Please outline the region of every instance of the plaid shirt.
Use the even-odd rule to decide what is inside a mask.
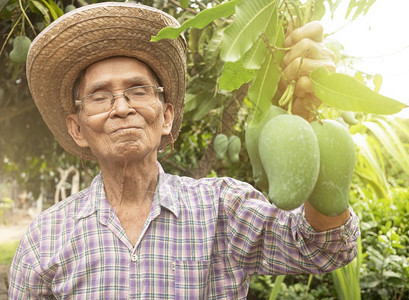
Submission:
[[[292,211],[283,211],[270,204],[263,195],[248,184],[229,178],[206,178],[198,180],[166,174],[160,169],[159,180],[150,213],[136,245],[131,245],[113,209],[106,198],[101,174],[95,178],[90,187],[70,197],[45,211],[31,225],[21,241],[11,267],[9,299],[35,299],[39,298],[78,299],[245,299],[248,291],[250,275],[258,274],[321,273],[333,270],[351,261],[356,253],[356,242],[359,235],[358,220],[354,213],[349,221],[339,228],[324,232],[315,232],[303,216],[303,207]]]

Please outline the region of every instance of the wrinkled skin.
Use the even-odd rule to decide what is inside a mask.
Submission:
[[[148,155],[155,156],[162,135],[169,134],[162,129],[164,121],[163,114],[165,106],[157,97],[148,103],[139,103],[138,107],[130,108],[124,97],[117,97],[110,112],[92,116],[87,116],[81,109],[78,115],[72,115],[71,119],[81,125],[80,135],[76,140],[81,147],[89,147],[101,164],[103,160],[139,159]],[[125,89],[137,85],[158,85],[149,70],[140,62],[127,58],[112,58],[92,65],[88,68],[80,86],[80,97],[86,95],[97,92],[109,91],[118,94]]]
[[[134,107],[130,107],[124,96],[117,97],[110,112],[89,116],[80,108],[79,113],[67,116],[66,121],[68,130],[76,143],[81,147],[89,147],[98,160],[100,165],[106,194],[108,199],[115,211],[131,243],[135,244],[149,212],[158,178],[157,153],[161,137],[170,133],[174,115],[172,104],[163,103],[158,97],[148,102],[141,103]],[[97,92],[109,91],[116,95],[121,93],[128,88],[139,85],[158,85],[153,74],[145,64],[135,59],[122,57],[116,57],[103,60],[88,67],[80,83],[79,97]]]

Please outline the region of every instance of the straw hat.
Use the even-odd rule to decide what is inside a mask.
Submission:
[[[157,42],[150,42],[151,36],[156,35],[161,28],[168,26],[178,27],[179,23],[171,16],[157,9],[139,4],[129,3],[106,2],[86,6],[76,9],[62,16],[52,23],[37,36],[32,43],[28,54],[26,68],[28,84],[33,98],[45,122],[63,148],[67,151],[79,157],[92,160],[97,160],[88,147],[82,149],[78,147],[67,131],[65,120],[66,116],[75,112],[74,101],[72,94],[73,85],[80,72],[90,65],[105,58],[116,56],[123,56],[137,58],[151,67],[158,77],[164,89],[165,102],[172,103],[175,109],[175,117],[172,129],[172,135],[176,139],[179,132],[183,116],[186,74],[186,43],[183,37],[173,40],[164,40]],[[159,149],[164,149],[170,142],[170,136],[162,137]]]

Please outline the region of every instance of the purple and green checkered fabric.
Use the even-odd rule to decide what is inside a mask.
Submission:
[[[305,219],[303,207],[292,211],[283,211],[270,204],[263,195],[248,184],[229,178],[206,178],[198,180],[166,174],[160,169],[159,181],[149,216],[136,245],[131,245],[115,213],[106,198],[101,174],[95,178],[90,187],[70,197],[45,211],[31,225],[21,241],[11,267],[9,299],[155,299],[245,299],[248,291],[250,275],[262,274],[319,273],[331,271],[351,261],[356,253],[356,244],[359,233],[358,220],[354,212],[348,222],[339,228],[324,232],[315,232]]]

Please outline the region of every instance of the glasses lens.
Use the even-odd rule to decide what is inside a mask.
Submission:
[[[108,92],[106,93],[97,93],[86,96],[82,99],[84,107],[84,109],[88,115],[93,115],[109,111],[111,107],[112,94]]]
[[[124,95],[132,102],[130,103],[135,103],[141,101],[150,100],[155,98],[155,91],[153,86],[140,86],[136,87],[130,88],[124,91]]]

